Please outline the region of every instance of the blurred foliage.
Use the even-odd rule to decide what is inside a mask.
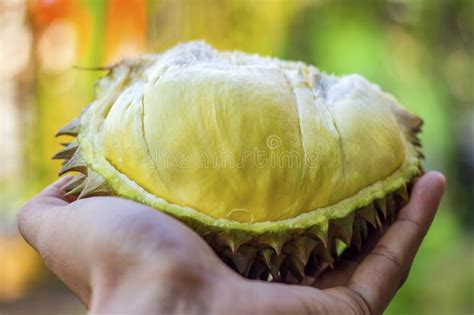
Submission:
[[[5,17],[17,9],[21,17],[0,20],[6,27],[0,27],[0,50],[2,60],[14,60],[23,46],[14,49],[15,42],[3,42],[7,31],[12,32],[15,25],[31,39],[30,55],[18,71],[9,73],[7,65],[0,68],[1,97],[11,88],[11,103],[2,104],[2,122],[14,117],[13,131],[0,129],[3,144],[14,135],[19,141],[12,145],[4,144],[0,157],[5,163],[0,173],[0,216],[6,224],[0,225],[0,257],[0,270],[9,270],[9,279],[0,273],[9,288],[0,289],[0,299],[19,297],[36,277],[30,274],[40,266],[36,257],[25,251],[25,245],[12,240],[11,233],[3,237],[21,203],[56,177],[60,162],[49,159],[60,146],[53,134],[65,123],[79,114],[82,108],[93,99],[93,82],[104,73],[92,69],[145,52],[160,51],[181,41],[204,39],[219,49],[235,49],[312,63],[324,71],[337,74],[360,73],[397,97],[407,108],[424,118],[425,123],[422,138],[426,160],[425,169],[439,169],[447,175],[449,188],[440,212],[415,261],[410,277],[389,308],[386,314],[474,314],[474,250],[473,246],[474,224],[474,83],[474,2],[469,0],[382,1],[234,0],[41,0],[35,1],[1,0],[0,13]],[[14,268],[8,265],[14,258],[20,262]],[[49,285],[45,279],[38,289]]]

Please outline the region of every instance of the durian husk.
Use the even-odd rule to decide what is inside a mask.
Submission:
[[[222,260],[244,277],[255,279],[288,282],[299,282],[306,276],[314,277],[328,267],[332,267],[334,262],[338,257],[336,249],[338,243],[342,243],[346,246],[360,250],[368,236],[369,229],[378,229],[394,220],[398,210],[408,202],[409,198],[408,183],[381,198],[374,200],[369,204],[356,210],[351,214],[343,218],[330,220],[322,224],[318,223],[305,229],[279,233],[278,231],[261,235],[253,235],[240,230],[215,231],[197,221],[192,220],[184,221],[207,241]],[[108,185],[106,179],[91,169],[83,158],[77,141],[74,140],[62,148],[53,158],[64,160],[60,175],[73,171],[78,172],[63,188],[67,195],[77,195],[77,199],[100,195],[117,195]],[[79,120],[75,120],[59,131],[57,135],[68,135],[77,136],[79,132]],[[412,131],[415,144],[419,149],[420,145],[415,133],[419,131],[418,125]]]
[[[408,202],[410,184],[413,178],[423,173],[420,161],[423,157],[420,141],[417,135],[422,125],[421,119],[398,107],[393,110],[397,114],[402,132],[410,146],[411,153],[418,163],[412,164],[410,172],[405,173],[402,178],[381,192],[370,196],[358,207],[337,212],[342,214],[337,215],[307,216],[309,220],[296,220],[273,224],[262,224],[251,227],[203,216],[196,218],[192,209],[183,208],[175,212],[176,206],[162,207],[162,199],[155,203],[153,197],[143,190],[141,195],[134,194],[132,189],[124,186],[125,175],[118,179],[103,170],[99,173],[93,170],[98,168],[96,164],[90,162],[94,149],[93,144],[80,136],[84,127],[94,129],[94,115],[88,115],[87,110],[60,130],[56,136],[72,136],[76,138],[61,149],[52,159],[63,159],[63,164],[59,172],[60,176],[70,171],[79,173],[63,187],[67,195],[76,195],[78,199],[100,195],[116,195],[137,201],[154,207],[179,219],[194,230],[209,243],[219,257],[237,272],[246,278],[293,283],[300,283],[305,276],[315,277],[326,268],[331,267],[339,255],[337,249],[340,244],[361,250],[370,230],[381,228],[395,219],[397,211]],[[118,67],[110,67],[112,76]],[[87,150],[88,158],[84,158],[83,149]]]

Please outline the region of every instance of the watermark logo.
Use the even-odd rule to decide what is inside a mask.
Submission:
[[[281,138],[275,135],[270,135],[266,140],[267,147],[272,150],[274,150],[280,147],[281,145]]]
[[[150,154],[147,158],[146,163],[148,167],[161,169],[172,168],[194,169],[198,168],[221,169],[241,169],[249,167],[256,168],[288,168],[317,167],[319,158],[316,153],[303,154],[299,151],[294,150],[292,151],[282,149],[282,140],[279,136],[271,135],[265,141],[266,148],[262,148],[256,147],[242,151],[237,154],[230,150],[220,150],[213,152],[209,152],[204,150],[191,152],[185,151],[170,151],[163,153],[158,147],[153,150],[150,150]]]

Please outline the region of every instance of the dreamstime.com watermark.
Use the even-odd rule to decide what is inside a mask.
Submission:
[[[266,149],[256,148],[248,150],[244,150],[237,155],[233,152],[229,150],[222,150],[213,152],[197,151],[191,153],[182,151],[170,152],[162,153],[158,148],[150,149],[150,154],[146,161],[147,166],[151,168],[158,168],[162,169],[169,168],[201,168],[224,169],[261,168],[288,168],[317,167],[318,163],[318,153],[312,153],[302,154],[302,152],[282,150],[282,143],[281,138],[275,135],[271,135],[266,140]]]

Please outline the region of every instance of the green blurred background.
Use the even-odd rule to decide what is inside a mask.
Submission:
[[[57,178],[59,162],[49,159],[60,146],[54,135],[56,130],[78,114],[93,97],[93,83],[103,72],[78,69],[74,67],[98,67],[145,52],[160,51],[182,41],[202,38],[219,49],[235,49],[312,63],[324,71],[337,74],[360,73],[397,97],[408,109],[422,117],[425,122],[422,138],[426,159],[424,168],[441,170],[447,175],[448,189],[439,213],[415,261],[409,278],[388,309],[386,314],[474,314],[474,75],[474,1],[462,0],[391,1],[205,0],[0,0],[0,300],[0,314],[85,314],[84,308],[45,268],[37,256],[17,234],[15,218],[20,205],[44,186]]]

